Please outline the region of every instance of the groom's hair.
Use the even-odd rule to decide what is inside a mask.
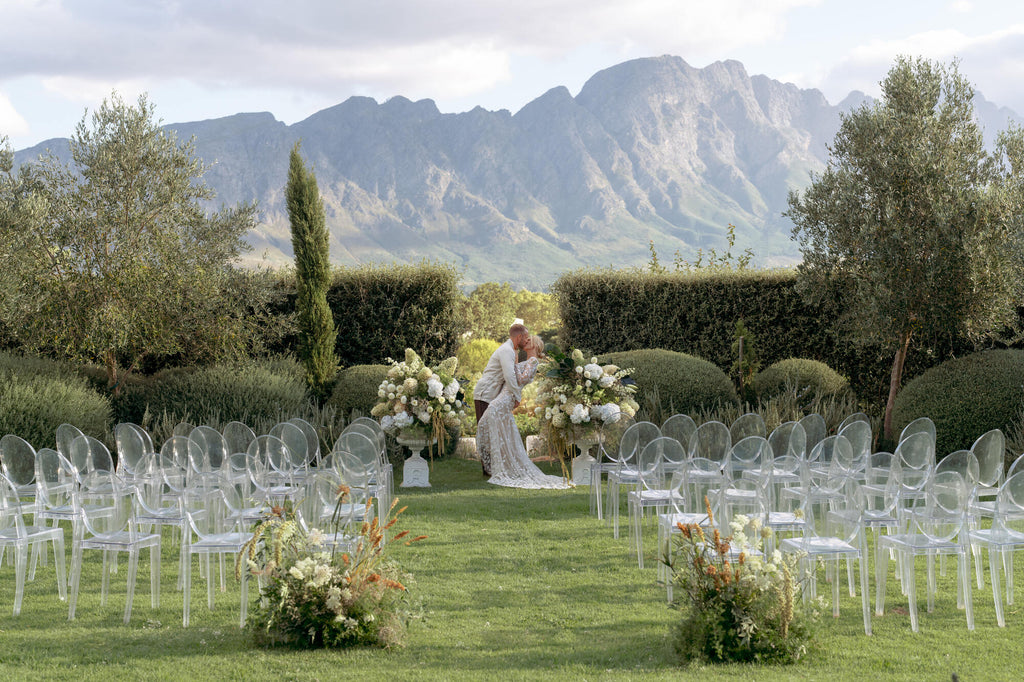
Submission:
[[[509,337],[514,339],[518,336],[529,333],[525,325],[518,323],[511,325],[509,332]]]

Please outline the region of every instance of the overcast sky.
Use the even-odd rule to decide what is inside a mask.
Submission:
[[[356,94],[383,100],[396,95],[434,99],[443,112],[459,112],[478,106],[514,111],[552,87],[565,84],[574,95],[594,72],[631,58],[673,54],[698,67],[723,59],[742,60],[748,71],[822,90],[833,104],[855,88],[873,95],[896,54],[961,59],[961,70],[988,99],[1024,114],[1024,1],[1003,0],[283,0],[0,0],[0,135],[6,134],[16,149],[70,133],[86,112],[115,90],[129,99],[146,90],[164,123],[199,120],[241,112],[268,111],[290,124]]]

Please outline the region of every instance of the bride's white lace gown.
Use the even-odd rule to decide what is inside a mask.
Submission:
[[[512,413],[516,398],[506,386],[488,407],[477,427],[477,450],[482,453],[489,453],[491,477],[488,482],[500,486],[520,488],[568,488],[562,477],[544,474],[529,458]],[[521,387],[533,381],[539,363],[535,357],[515,365],[515,375]]]

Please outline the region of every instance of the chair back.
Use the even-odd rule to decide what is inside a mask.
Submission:
[[[999,487],[1004,479],[1005,437],[1000,429],[993,429],[980,436],[972,445],[971,450],[977,458],[979,465],[979,485],[986,487]]]
[[[371,473],[375,472],[380,462],[380,452],[376,441],[373,437],[357,430],[347,430],[341,434],[334,444],[333,452],[343,451],[355,456],[362,462],[367,471]]]
[[[247,425],[238,421],[232,421],[225,425],[222,435],[227,443],[229,454],[243,453],[247,452],[249,446],[256,437],[254,431]]]
[[[850,415],[843,420],[837,428],[837,433],[850,424],[856,421],[862,421],[870,425],[870,418],[864,412],[857,412]]]
[[[849,424],[838,432],[838,435],[844,436],[850,443],[853,449],[854,458],[859,462],[866,463],[867,459],[871,453],[873,436],[870,423],[861,421],[856,421]]]
[[[305,467],[309,460],[309,442],[302,428],[291,422],[282,422],[275,425],[270,432],[270,436],[275,436],[287,444],[289,458],[281,467],[274,459],[270,460],[270,465],[280,472],[291,471]]]
[[[969,500],[968,486],[960,474],[954,471],[945,471],[935,474],[925,498],[925,503],[909,510],[910,532],[924,536],[931,543],[948,543],[959,539],[961,543],[966,541],[967,508]]]
[[[1024,471],[1019,471],[1007,477],[997,494],[992,526],[992,533],[998,537],[1005,537],[1012,533],[1019,538],[1024,529],[1024,486]]]
[[[688,449],[691,458],[702,458],[724,463],[732,446],[731,435],[729,429],[724,423],[716,421],[709,421],[700,425],[691,437]]]
[[[620,441],[618,455],[616,459],[620,465],[635,462],[638,454],[654,439],[661,437],[660,430],[654,423],[642,421],[630,425],[624,432]]]
[[[229,445],[220,431],[208,426],[198,426],[190,432],[189,438],[198,445],[202,454],[199,461],[193,464],[193,471],[200,472],[218,471],[222,469],[225,458],[229,455]]]
[[[730,432],[732,443],[737,443],[745,438],[755,436],[766,438],[767,434],[766,426],[761,415],[757,413],[746,413],[741,415],[734,421],[730,427]]]
[[[661,435],[676,439],[685,449],[688,448],[689,443],[692,436],[697,427],[695,422],[689,415],[683,414],[675,414],[666,419],[661,427]]]
[[[0,475],[0,537],[7,539],[13,536],[20,542],[27,542],[27,536],[20,496],[11,482],[5,475]]]
[[[929,433],[921,431],[911,434],[899,443],[894,454],[901,472],[901,482],[904,490],[922,490],[927,483],[934,470],[934,441]]]
[[[111,472],[115,471],[113,460],[109,451],[103,443],[93,437],[82,435],[73,440],[70,447],[70,461],[77,472],[81,475],[87,474],[97,470]]]
[[[69,461],[71,460],[70,447],[72,442],[78,437],[84,435],[82,431],[70,424],[65,423],[58,426],[56,430],[56,448],[59,453]]]
[[[933,447],[936,440],[936,430],[934,422],[929,417],[920,417],[910,422],[902,431],[899,437],[899,442],[916,433],[923,433],[928,434],[933,445]]]
[[[307,421],[298,417],[294,417],[288,420],[291,423],[300,428],[306,438],[307,446],[305,450],[306,464],[310,465],[319,461],[320,453],[320,439],[315,427]]]
[[[790,421],[781,424],[772,431],[768,439],[775,457],[790,455],[802,460],[807,456],[806,433],[800,423],[795,421]]]
[[[116,470],[121,473],[124,478],[133,478],[138,471],[146,454],[152,450],[147,447],[142,428],[130,423],[121,423],[115,426],[114,432],[116,449],[118,456]]]
[[[35,480],[36,460],[36,452],[30,443],[19,437],[12,434],[8,434],[0,438],[0,469],[17,491],[33,486]]]
[[[160,451],[160,455],[171,462],[183,472],[193,467],[192,462],[201,462],[203,458],[203,452],[201,446],[186,435],[175,435],[165,441]]]
[[[805,434],[805,446],[808,451],[810,450],[827,436],[827,430],[826,423],[823,416],[817,413],[811,413],[799,420],[799,424],[803,427]]]
[[[731,481],[738,481],[745,470],[764,470],[771,467],[773,458],[770,443],[762,436],[749,436],[734,444],[731,449],[725,464],[725,469]]]
[[[979,484],[980,470],[979,460],[971,450],[958,450],[948,455],[938,462],[935,468],[935,474],[945,471],[954,471],[962,477],[969,490],[973,489]]]

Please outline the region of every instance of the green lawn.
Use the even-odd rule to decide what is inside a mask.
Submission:
[[[664,589],[655,584],[653,524],[648,524],[649,568],[640,571],[624,537],[614,541],[609,528],[588,514],[587,488],[568,491],[526,491],[495,488],[484,483],[477,463],[453,459],[433,466],[433,489],[398,492],[408,508],[400,526],[430,539],[410,547],[398,546],[393,554],[418,577],[412,593],[422,601],[422,617],[411,625],[406,648],[396,650],[312,651],[254,649],[237,626],[239,592],[234,584],[217,596],[217,610],[206,610],[205,585],[195,570],[191,628],[181,628],[181,594],[175,591],[177,546],[165,541],[161,609],[149,609],[148,554],[142,557],[132,625],[123,627],[124,562],[111,584],[112,596],[105,609],[99,606],[99,557],[88,556],[76,622],[67,622],[66,604],[57,599],[52,566],[40,567],[36,581],[27,586],[22,616],[12,617],[14,570],[6,561],[0,572],[0,674],[11,680],[58,679],[215,679],[219,680],[368,679],[797,679],[948,680],[955,671],[962,680],[1020,679],[1024,663],[1024,616],[1018,603],[1007,610],[1007,628],[996,627],[990,588],[973,591],[977,631],[968,633],[963,612],[956,610],[953,562],[941,580],[935,613],[921,613],[921,633],[913,634],[891,567],[885,617],[874,618],[874,637],[863,635],[859,602],[844,593],[841,619],[826,617],[812,652],[804,661],[789,667],[720,666],[680,669],[673,662],[667,642],[669,627],[678,614],[666,608]],[[1017,561],[1016,584],[1024,583],[1024,561]]]

